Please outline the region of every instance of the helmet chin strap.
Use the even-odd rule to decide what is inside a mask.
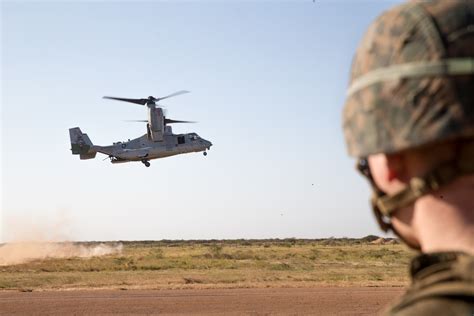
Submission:
[[[384,215],[379,208],[377,204],[377,200],[383,196],[378,196],[375,191],[371,199],[372,209],[380,228],[385,232],[391,231],[400,239],[411,248],[415,250],[421,251],[421,248],[419,244],[415,244],[404,238],[394,227],[391,222],[390,217]],[[385,196],[387,195],[382,195]]]
[[[384,232],[391,230],[410,247],[420,251],[420,246],[412,243],[402,237],[394,228],[390,220],[394,213],[401,208],[411,205],[420,197],[437,190],[441,187],[451,182],[456,178],[474,173],[474,140],[470,140],[461,144],[455,159],[441,164],[423,176],[419,177],[413,177],[406,188],[392,195],[388,195],[380,190],[376,185],[368,170],[361,172],[368,176],[374,192],[371,201],[372,207],[379,225]]]

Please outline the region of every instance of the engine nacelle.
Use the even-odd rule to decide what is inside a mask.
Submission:
[[[150,137],[155,142],[159,141],[163,141],[164,125],[164,119],[163,110],[160,108],[150,108],[149,113],[149,119],[150,127],[149,125]]]

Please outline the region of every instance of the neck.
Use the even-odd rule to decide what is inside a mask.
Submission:
[[[456,251],[462,251],[474,255],[474,174],[457,179],[448,185],[440,189],[417,200],[415,204],[412,225],[414,232],[423,252]]]

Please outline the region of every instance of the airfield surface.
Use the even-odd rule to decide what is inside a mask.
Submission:
[[[57,315],[88,314],[144,314],[177,315],[182,314],[205,315],[345,315],[375,315],[381,312],[398,296],[403,292],[403,288],[395,287],[317,287],[315,288],[279,288],[245,289],[156,290],[130,290],[126,291],[114,290],[62,291],[28,292],[8,291],[0,292],[0,314]]]
[[[397,298],[408,284],[407,267],[412,254],[407,248],[393,240],[384,240],[375,236],[368,236],[361,239],[328,239],[242,240],[160,241],[53,243],[16,243],[0,245],[0,315],[18,314],[23,315],[141,314],[250,315],[376,315]]]

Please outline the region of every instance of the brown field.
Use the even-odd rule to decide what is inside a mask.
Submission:
[[[54,252],[53,258],[31,259],[22,263],[0,266],[0,310],[8,313],[31,314],[86,314],[121,313],[162,314],[229,314],[240,315],[295,314],[318,315],[342,314],[349,315],[371,315],[379,312],[403,292],[403,288],[407,283],[407,264],[413,254],[404,246],[395,242],[373,241],[374,238],[356,239],[337,239],[305,240],[295,239],[273,240],[153,241],[132,242],[55,244],[53,248],[82,250],[60,254]],[[95,248],[122,245],[120,253],[92,256]],[[35,246],[50,249],[52,245],[38,244]],[[88,253],[87,257],[81,257],[84,250]]]
[[[87,258],[73,257],[36,260],[20,264],[0,266],[0,289],[13,290],[112,289],[177,289],[210,288],[304,287],[321,286],[403,286],[407,284],[407,264],[412,254],[401,244],[374,244],[364,240],[351,239],[300,240],[294,239],[284,240],[240,240],[218,241],[162,241],[120,242],[124,245],[121,253]],[[86,247],[93,247],[99,243],[79,243]]]

